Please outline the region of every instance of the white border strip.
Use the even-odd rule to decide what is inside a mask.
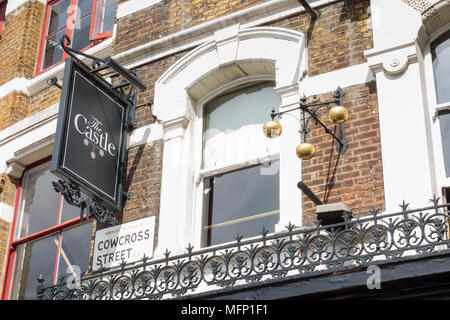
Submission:
[[[163,0],[129,0],[127,1],[119,4],[117,8],[116,17],[116,19],[120,19],[128,15],[130,15],[136,12],[151,6],[162,1]]]
[[[306,78],[300,82],[299,89],[301,93],[308,96],[325,93],[335,90],[339,86],[344,88],[360,84],[364,84],[375,80],[374,75],[370,71],[368,62],[361,64],[333,71],[315,76],[310,78]]]
[[[28,2],[30,1],[28,0],[8,0],[8,3],[7,3],[5,15],[7,16],[8,14],[12,12],[19,7]],[[46,0],[36,0],[44,4],[46,3]]]

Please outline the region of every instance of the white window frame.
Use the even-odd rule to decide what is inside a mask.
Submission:
[[[209,102],[223,93],[230,89],[254,82],[255,84],[262,81],[275,82],[275,76],[253,76],[238,79],[227,84],[214,91],[201,100],[197,104],[197,116],[195,120],[195,128],[196,132],[195,145],[194,149],[196,154],[195,161],[195,192],[193,226],[194,243],[199,247],[205,247],[205,242],[202,236],[204,234],[205,218],[207,218],[207,214],[205,207],[203,192],[205,179],[224,173],[239,169],[243,169],[256,164],[266,164],[272,161],[276,161],[280,159],[280,155],[277,140],[268,143],[269,149],[267,153],[261,156],[245,159],[245,160],[212,168],[202,169],[203,157],[204,112],[205,104]],[[270,120],[270,113],[266,117]]]
[[[425,85],[427,94],[426,94],[429,113],[430,132],[432,149],[430,152],[433,159],[432,168],[434,168],[436,184],[438,189],[439,196],[441,196],[440,192],[441,188],[450,187],[450,177],[446,177],[444,158],[442,144],[442,140],[439,121],[438,113],[445,110],[450,110],[450,102],[438,104],[437,99],[434,74],[432,62],[431,43],[448,31],[450,31],[450,22],[440,28],[429,37],[428,42],[424,50],[423,58],[424,68]]]

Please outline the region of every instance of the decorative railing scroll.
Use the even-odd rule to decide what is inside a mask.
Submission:
[[[37,299],[104,300],[159,299],[178,298],[189,293],[206,291],[223,287],[231,287],[272,278],[278,278],[296,274],[304,274],[336,269],[349,265],[366,265],[376,260],[385,260],[408,255],[422,255],[428,252],[447,249],[450,241],[448,237],[448,204],[439,204],[439,199],[434,197],[431,206],[425,208],[410,210],[404,202],[400,205],[401,211],[390,214],[380,214],[380,210],[374,209],[368,215],[330,226],[321,226],[318,221],[314,227],[302,229],[289,224],[285,232],[270,234],[264,229],[258,238],[244,240],[242,235],[238,235],[234,242],[224,245],[196,250],[189,244],[186,253],[172,256],[167,249],[163,258],[152,260],[145,256],[136,264],[128,265],[124,261],[119,269],[112,270],[101,269],[98,273],[81,275],[77,285],[60,278],[57,285],[46,287],[44,279],[38,279]]]

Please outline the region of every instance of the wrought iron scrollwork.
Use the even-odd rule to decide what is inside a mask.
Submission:
[[[118,99],[127,104],[127,113],[128,117],[124,121],[123,126],[129,131],[134,130],[137,126],[135,117],[137,94],[138,90],[145,91],[146,87],[138,78],[138,70],[129,70],[121,66],[110,57],[102,59],[71,48],[71,39],[65,34],[60,41],[61,48],[74,60],[78,62],[79,67],[103,84],[105,88]],[[53,183],[54,190],[62,193],[66,201],[70,204],[80,208],[80,219],[82,219],[86,210],[93,214],[96,220],[101,223],[107,223],[111,225],[117,224],[114,212],[106,207],[99,199],[82,198],[79,188],[73,183],[69,183],[61,180]],[[106,76],[110,77],[113,74],[108,70],[119,76],[118,84],[112,84],[106,80]],[[52,78],[49,84],[54,85],[61,89],[57,78]],[[90,65],[83,62],[79,57],[84,57],[91,61]],[[129,200],[130,194],[125,195]]]
[[[86,215],[90,212],[99,223],[107,223],[110,225],[117,225],[117,220],[113,211],[105,207],[101,201],[97,199],[84,198],[81,196],[81,192],[77,185],[67,182],[63,180],[59,180],[52,183],[53,187],[55,191],[62,194],[64,198],[69,204],[80,208],[80,221]]]
[[[122,67],[110,57],[103,59],[96,57],[74,49],[70,47],[71,41],[67,35],[64,35],[60,41],[60,46],[71,58],[75,60],[88,72],[94,76],[109,88],[118,94],[118,96],[128,103],[128,117],[126,126],[127,130],[131,131],[137,128],[135,117],[137,93],[138,90],[145,91],[146,87],[138,78],[138,70],[129,70]],[[105,79],[105,75],[104,71],[110,69],[111,69],[126,79],[120,79],[118,83],[114,85]],[[81,61],[78,56],[82,56],[91,60],[90,66]],[[50,84],[60,87],[57,83],[58,78],[52,78]]]
[[[77,288],[69,288],[61,283],[55,286],[45,287],[43,279],[39,279],[37,291],[39,299],[113,300],[130,299],[162,299],[179,298],[200,288],[234,287],[245,283],[327,270],[336,270],[348,264],[361,266],[369,264],[376,259],[389,259],[409,255],[423,255],[429,252],[449,248],[450,241],[447,235],[449,218],[448,204],[439,205],[436,198],[432,198],[433,206],[414,210],[409,210],[407,205],[403,204],[400,212],[389,214],[380,214],[376,208],[366,216],[324,227],[318,223],[312,228],[297,228],[290,223],[284,232],[269,234],[264,230],[259,238],[244,240],[241,234],[236,237],[236,241],[230,244],[195,251],[192,245],[187,246],[187,253],[172,256],[170,251],[166,250],[163,258],[151,260],[144,256],[139,263],[131,264],[123,263],[119,269],[106,270],[102,269],[95,273],[83,276]]]

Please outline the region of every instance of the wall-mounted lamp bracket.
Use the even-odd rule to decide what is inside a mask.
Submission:
[[[343,123],[338,124],[338,136],[323,123],[320,119],[321,116],[328,112],[332,107],[332,105],[342,105],[343,98],[346,93],[339,87],[333,95],[334,99],[324,102],[310,103],[306,103],[306,97],[302,97],[299,102],[299,106],[291,109],[279,112],[272,111],[271,115],[272,121],[276,116],[280,117],[285,113],[297,110],[301,110],[302,113],[300,121],[301,127],[298,133],[302,134],[303,142],[306,142],[307,135],[310,131],[309,126],[309,122],[312,120],[323,128],[327,134],[331,135],[337,142],[336,147],[336,151],[343,155],[348,148],[348,142],[345,137]]]

